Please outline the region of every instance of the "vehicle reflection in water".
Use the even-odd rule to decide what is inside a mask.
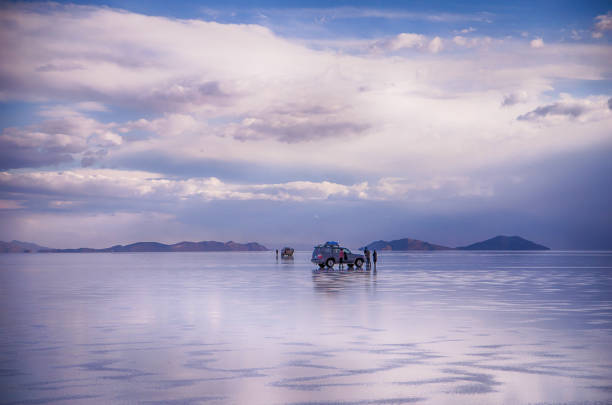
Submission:
[[[353,291],[363,286],[366,290],[375,289],[376,280],[377,274],[364,269],[354,269],[338,270],[325,268],[323,269],[317,269],[312,271],[312,277],[314,289],[316,293],[337,294],[346,291]]]

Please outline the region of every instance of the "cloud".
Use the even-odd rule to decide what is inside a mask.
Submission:
[[[355,7],[295,8],[285,8],[246,10],[246,12],[250,12],[266,18],[280,18],[286,20],[290,18],[295,19],[306,19],[310,21],[314,20],[320,23],[324,23],[335,20],[350,19],[376,18],[394,20],[408,20],[425,21],[437,23],[458,22],[491,22],[493,17],[491,13],[486,12],[474,13],[437,13],[413,12],[402,9]],[[236,12],[230,9],[226,11],[218,9],[204,9],[205,13],[215,17]]]
[[[538,107],[531,111],[517,117],[517,120],[524,121],[558,123],[568,120],[583,122],[596,121],[605,119],[609,119],[612,115],[609,106],[609,100],[602,96],[596,96],[583,99],[575,99],[566,94],[561,94],[561,100],[554,103]]]
[[[453,42],[458,45],[462,46],[466,46],[468,42],[468,39],[462,36],[456,36],[454,37],[453,38]]]
[[[193,167],[198,167],[198,177],[223,177],[231,171],[232,180],[250,182],[256,167],[262,183],[328,179],[331,172],[335,182],[355,184],[408,172],[431,179],[437,176],[460,175],[471,168],[514,159],[528,147],[533,158],[579,145],[588,146],[601,140],[601,127],[582,127],[584,116],[567,122],[567,127],[554,129],[516,124],[517,112],[500,106],[524,101],[519,92],[529,93],[525,112],[550,103],[546,94],[558,80],[602,80],[608,76],[610,47],[606,44],[546,43],[546,52],[532,52],[523,40],[462,37],[455,40],[412,33],[371,40],[334,39],[333,45],[312,46],[312,41],[301,38],[284,39],[265,27],[249,24],[229,24],[148,16],[110,8],[46,3],[8,6],[0,11],[7,24],[0,25],[0,38],[8,46],[0,47],[0,99],[38,102],[44,109],[32,118],[43,121],[2,129],[4,168],[32,168],[55,164],[62,170],[103,165],[164,173],[172,161],[173,174],[194,175]],[[53,130],[47,127],[54,121],[91,123],[77,131]],[[465,48],[458,52],[440,51],[455,46]],[[382,53],[372,53],[371,44],[378,44]],[[573,136],[579,124],[582,137]],[[48,65],[69,69],[37,68]]]
[[[9,127],[4,129],[0,135],[0,160],[2,169],[55,165],[73,161],[75,156],[95,148],[105,148],[119,146],[123,141],[122,137],[112,131],[114,124],[103,124],[72,110],[62,107],[51,109],[43,110],[42,114],[50,118],[39,123],[21,127]]]
[[[596,21],[592,35],[595,38],[601,38],[606,31],[612,30],[612,11],[608,11],[606,14],[597,16],[595,17],[595,21]]]
[[[443,42],[441,38],[437,36],[430,41],[428,48],[432,53],[437,53],[443,49]]]
[[[470,27],[459,30],[452,31],[456,34],[468,34],[476,31],[476,29],[470,26]]]
[[[202,201],[227,200],[249,200],[294,201],[298,202],[324,200],[368,200],[429,201],[433,199],[455,197],[489,197],[494,194],[491,186],[463,176],[438,177],[430,180],[416,180],[398,177],[386,177],[371,185],[367,181],[348,185],[326,181],[293,181],[281,183],[255,184],[227,183],[215,177],[175,179],[151,172],[83,168],[68,171],[56,172],[43,171],[18,173],[0,172],[0,188],[5,191],[18,192],[24,195],[49,195],[55,201],[57,195],[63,195],[65,202],[61,208],[70,203],[70,197],[80,201],[84,198],[102,198],[106,200],[124,199],[158,201],[179,201],[187,199],[194,199]]]
[[[427,39],[424,35],[413,33],[401,33],[396,36],[390,39],[377,42],[373,45],[373,49],[378,50],[395,51],[407,48],[414,48],[421,49],[425,44]]]
[[[537,38],[530,41],[530,46],[533,48],[540,48],[544,47],[544,42],[542,38]]]
[[[241,122],[227,125],[223,130],[223,134],[241,141],[266,139],[271,138],[288,143],[295,143],[323,139],[357,136],[362,134],[369,128],[369,124],[357,122],[343,121],[341,116],[337,116],[334,111],[319,110],[315,111],[308,111],[308,113],[300,113],[297,109],[290,112],[278,112],[265,114],[262,118],[250,117],[244,118]]]
[[[62,110],[64,117],[48,119],[36,124],[28,125],[24,127],[11,127],[5,128],[0,136],[1,164],[2,169],[54,165],[74,161],[74,155],[82,153],[91,148],[116,146],[122,143],[122,137],[111,131],[112,125],[101,124],[97,121],[70,110]],[[58,111],[47,110],[43,113],[53,117],[58,115]]]
[[[427,50],[432,53],[437,53],[443,49],[443,39],[437,36],[430,40],[425,36],[421,34],[411,33],[401,33],[390,39],[379,40],[370,45],[370,51],[377,52],[394,52],[405,49]]]
[[[582,34],[578,31],[574,29],[572,29],[571,32],[571,39],[578,41],[578,40],[582,39]]]
[[[527,101],[528,97],[528,96],[527,92],[523,91],[518,91],[520,92],[514,92],[506,95],[505,94],[502,102],[502,106],[510,106]]]
[[[142,199],[158,201],[178,201],[186,199],[196,199],[202,201],[225,200],[250,200],[295,201],[358,198],[366,198],[367,182],[349,186],[325,181],[321,182],[301,181],[273,184],[232,184],[226,183],[215,177],[178,180],[167,178],[155,173],[132,171],[120,171],[108,169],[79,169],[70,171],[56,172],[46,172],[14,173],[0,172],[0,185],[3,189],[51,196],[59,194],[76,198],[91,197],[110,199]]]
[[[135,131],[144,131],[162,137],[179,137],[186,134],[203,133],[207,127],[206,123],[196,119],[193,115],[176,113],[171,113],[152,120],[142,118],[138,120],[127,122],[118,126],[118,131],[125,134]]]
[[[481,181],[465,176],[448,176],[444,177],[436,177],[426,180],[418,180],[395,177],[388,177],[380,179],[370,193],[380,199],[390,199],[426,202],[442,198],[462,197],[490,197],[494,195],[494,191],[492,186]]]
[[[485,47],[493,43],[494,41],[491,37],[483,37],[469,38],[459,35],[457,35],[452,38],[452,42],[456,45],[461,47],[470,48],[481,47]],[[504,40],[498,40],[494,42],[500,43]]]

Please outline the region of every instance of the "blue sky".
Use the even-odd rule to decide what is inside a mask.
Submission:
[[[612,9],[608,2],[324,2],[227,2],[104,1],[67,3],[9,2],[0,6],[0,240],[22,239],[54,247],[102,246],[139,241],[219,240],[258,241],[270,246],[292,244],[302,248],[332,238],[355,248],[373,240],[412,237],[454,247],[501,234],[517,234],[555,248],[612,249],[612,193],[609,186],[612,139]]]

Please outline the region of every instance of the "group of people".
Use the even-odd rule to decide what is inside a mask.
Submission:
[[[364,254],[366,261],[366,266],[369,268],[371,265],[371,260],[370,256],[372,256],[372,260],[374,265],[374,269],[376,270],[376,266],[378,255],[376,250],[374,250],[371,255],[369,248],[368,250],[367,246],[364,250]]]

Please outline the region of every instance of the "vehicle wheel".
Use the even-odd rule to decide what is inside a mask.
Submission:
[[[361,268],[363,265],[363,260],[361,259],[356,259],[355,261],[355,265],[359,268]]]
[[[322,268],[321,269],[325,267],[325,264],[321,263],[317,265],[320,267],[318,268]]]
[[[335,262],[336,261],[332,258],[329,258],[328,260],[327,258],[326,265],[328,268],[332,268],[334,266]]]

